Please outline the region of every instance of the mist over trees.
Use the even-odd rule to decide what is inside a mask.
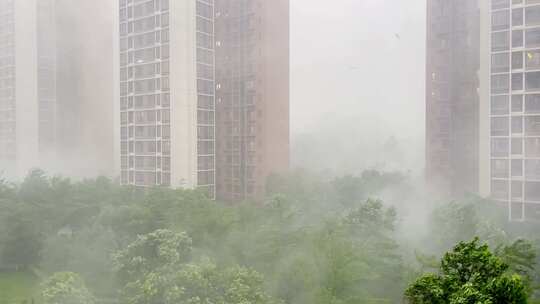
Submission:
[[[471,252],[479,252],[500,265],[494,277],[501,275],[506,279],[492,283],[516,287],[517,293],[534,299],[539,280],[536,268],[538,247],[537,226],[513,225],[487,201],[472,197],[456,202],[431,206],[425,231],[412,238],[400,232],[418,219],[401,213],[400,203],[409,204],[418,197],[410,176],[395,172],[365,171],[362,175],[331,178],[301,170],[282,176],[273,176],[268,183],[268,196],[261,201],[227,204],[211,200],[197,190],[157,188],[144,190],[121,186],[106,178],[78,181],[48,175],[36,169],[20,184],[1,182],[0,187],[0,273],[5,276],[25,274],[38,282],[30,285],[26,295],[16,299],[44,303],[193,303],[398,303],[407,299],[421,299],[429,288],[436,288],[449,271],[443,263],[458,242],[481,239],[455,247],[472,246]],[[456,293],[457,287],[447,292]]]

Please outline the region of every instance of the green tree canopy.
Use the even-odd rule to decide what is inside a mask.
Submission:
[[[244,267],[233,267],[225,269],[221,269],[208,259],[196,263],[191,261],[191,239],[184,233],[175,233],[169,230],[158,230],[152,233],[141,236],[124,250],[118,253],[115,259],[121,279],[124,281],[123,296],[125,303],[134,304],[146,304],[150,303],[171,304],[183,303],[204,304],[208,303],[231,304],[245,303],[256,304],[268,304],[274,302],[265,294],[263,286],[263,277],[255,271]]]
[[[440,274],[426,274],[415,281],[405,292],[406,298],[413,304],[454,304],[469,303],[494,304],[498,303],[517,304],[527,303],[528,294],[526,284],[520,275],[508,272],[510,266],[490,251],[488,246],[479,244],[478,237],[470,242],[461,242],[450,252],[446,253],[441,262]]]
[[[78,274],[69,272],[63,272],[59,273],[56,273],[43,282],[41,288],[41,293],[44,303],[45,304],[94,304],[95,302],[94,297],[86,287],[84,282]]]

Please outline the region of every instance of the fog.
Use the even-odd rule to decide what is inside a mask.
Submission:
[[[523,304],[540,299],[538,222],[509,223],[506,207],[472,193],[451,197],[427,186],[425,173],[426,99],[426,0],[290,0],[290,32],[283,17],[288,0],[215,0],[211,1],[163,0],[49,0],[56,5],[56,75],[57,137],[50,141],[55,160],[29,159],[27,166],[42,165],[10,180],[0,174],[0,304],[149,304],[206,303],[305,304],[392,303],[425,304],[432,295],[439,296],[437,303],[477,303],[477,293],[488,303]],[[461,249],[456,266],[471,262],[461,269],[445,269],[442,261]],[[39,132],[34,132],[32,145],[39,146]],[[520,299],[495,298],[507,293]],[[259,15],[247,9],[269,9]],[[221,4],[223,12],[206,7]],[[201,34],[222,36],[214,41]],[[290,33],[290,49],[283,37]]]
[[[320,0],[292,0],[291,5],[291,118],[293,163],[298,166],[310,166],[317,163],[339,172],[348,171],[340,161],[356,157],[351,169],[357,173],[359,167],[378,167],[382,161],[378,156],[392,135],[403,148],[403,155],[388,155],[409,168],[421,173],[424,156],[424,127],[425,23],[426,3],[422,0],[405,1],[397,0],[338,0],[329,2]],[[328,140],[338,147],[332,153],[316,153],[329,148]],[[312,151],[315,159],[311,160],[306,151]],[[321,154],[329,158],[321,160]]]

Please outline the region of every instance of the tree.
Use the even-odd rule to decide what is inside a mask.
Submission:
[[[169,230],[158,230],[147,235],[141,236],[124,250],[118,253],[115,258],[120,277],[124,284],[123,295],[125,303],[134,304],[158,303],[165,304],[188,303],[210,303],[233,304],[243,303],[262,304],[272,303],[271,299],[263,290],[263,277],[254,270],[241,267],[234,267],[222,270],[209,260],[196,263],[191,262],[191,239],[184,233],[175,233]]]
[[[41,258],[41,251],[43,244],[41,235],[33,228],[32,223],[18,219],[12,219],[11,224],[7,231],[7,238],[4,243],[1,253],[1,262],[7,265],[16,267],[17,268],[26,268],[29,266],[33,266],[38,265]]]
[[[43,283],[41,287],[41,293],[44,303],[45,304],[94,304],[95,302],[94,297],[86,287],[84,282],[78,274],[69,272],[61,272],[54,274]]]
[[[472,303],[493,304],[497,303],[518,304],[527,303],[528,291],[522,276],[509,272],[509,266],[500,258],[491,253],[487,245],[480,245],[478,238],[470,242],[461,242],[452,251],[445,254],[441,262],[440,274],[426,274],[412,283],[404,294],[411,304],[458,304]]]

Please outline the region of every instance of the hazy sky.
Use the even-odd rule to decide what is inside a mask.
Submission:
[[[368,128],[373,133],[382,130],[389,133],[394,133],[401,138],[423,139],[424,129],[424,81],[425,59],[425,0],[291,0],[291,120],[292,134],[311,133],[322,125],[331,125],[333,121],[358,121],[358,128]]]

